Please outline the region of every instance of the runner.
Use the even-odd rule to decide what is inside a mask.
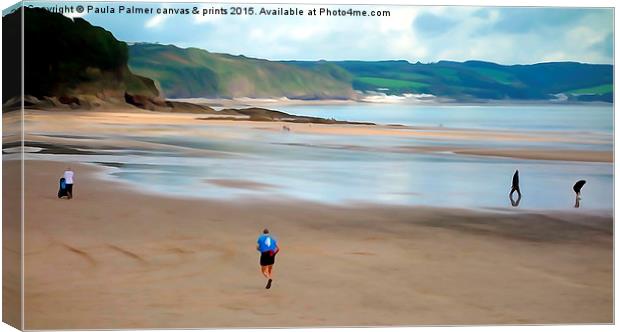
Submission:
[[[279,250],[276,239],[272,237],[268,229],[265,228],[262,235],[260,235],[257,241],[257,250],[261,253],[260,260],[261,272],[268,280],[265,288],[270,290],[273,278],[272,273],[273,266],[275,262],[275,257]]]

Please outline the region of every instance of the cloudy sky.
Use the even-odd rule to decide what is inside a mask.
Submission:
[[[403,59],[413,62],[433,62],[441,60],[461,61],[475,59],[507,64],[526,64],[553,61],[575,61],[593,63],[613,63],[613,9],[551,8],[392,6],[358,6],[344,5],[329,7],[390,11],[390,17],[298,17],[207,15],[169,15],[87,14],[81,16],[92,23],[110,30],[118,39],[130,42],[156,42],[184,47],[199,47],[210,51],[277,60],[348,60],[352,59],[367,60]],[[186,8],[194,4],[152,4],[151,7]],[[327,6],[294,5],[293,7],[305,10]],[[281,7],[277,5],[254,5],[256,11],[263,7],[271,9]],[[218,4],[198,4],[199,8],[220,8]],[[113,3],[117,6],[129,4]]]

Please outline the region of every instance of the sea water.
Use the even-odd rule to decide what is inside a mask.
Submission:
[[[334,106],[286,106],[277,108],[291,114],[312,116],[342,120],[429,127],[512,130],[586,131],[611,133],[613,129],[613,107],[608,104],[578,104],[572,105],[560,104],[530,105],[427,105],[399,103],[391,104],[365,103],[357,103]]]
[[[197,123],[191,129],[203,129],[215,135],[197,137],[181,136],[183,124],[156,137],[127,134],[126,139],[208,151],[212,155],[197,157],[171,151],[99,151],[98,155],[61,156],[66,159],[111,165],[109,175],[118,180],[132,184],[141,189],[172,196],[230,200],[235,199],[305,200],[330,204],[369,204],[422,205],[464,208],[512,208],[508,196],[514,171],[519,168],[522,196],[519,207],[529,209],[572,209],[575,201],[572,185],[578,180],[587,179],[580,208],[609,211],[613,209],[613,163],[524,160],[522,159],[458,155],[450,152],[434,153],[409,153],[393,148],[407,146],[447,145],[446,141],[437,142],[402,136],[363,136],[307,134],[290,131],[275,131]],[[293,114],[316,116],[343,120],[430,127],[494,130],[519,133],[527,131],[563,133],[586,138],[585,143],[552,143],[530,142],[526,146],[549,149],[559,148],[612,151],[613,147],[613,110],[611,106],[564,105],[560,106],[456,106],[360,105],[326,106],[294,106],[277,108]],[[450,141],[449,146],[498,147],[524,147],[524,142]],[[223,186],[212,180],[234,181],[258,185]],[[30,159],[45,159],[51,156],[31,154]]]

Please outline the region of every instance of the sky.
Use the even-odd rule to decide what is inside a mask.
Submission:
[[[182,47],[196,47],[215,52],[276,60],[402,60],[427,63],[442,60],[462,61],[480,60],[506,64],[526,64],[556,61],[570,61],[613,64],[613,9],[606,8],[514,7],[392,6],[259,5],[253,4],[254,9],[296,8],[306,10],[324,7],[332,9],[390,10],[390,17],[267,16],[199,15],[82,14],[69,16],[80,16],[94,25],[101,26],[113,33],[117,39],[129,42],[154,42]],[[169,8],[221,8],[219,4],[151,4],[141,3],[140,7]],[[132,4],[119,2],[110,5],[115,6]],[[106,3],[91,3],[103,8]],[[222,7],[242,6],[229,4]]]

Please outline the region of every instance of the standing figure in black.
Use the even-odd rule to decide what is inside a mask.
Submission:
[[[585,185],[586,181],[584,180],[579,180],[574,184],[573,189],[575,191],[576,195],[575,208],[579,208],[580,204],[579,205],[581,198],[581,190],[584,185]]]
[[[512,187],[509,195],[511,202],[512,206],[517,207],[519,204],[522,196],[520,191],[519,184],[519,173],[518,169],[517,169],[514,174],[512,180]],[[516,202],[513,198],[513,195],[515,191],[517,192],[518,196]]]

